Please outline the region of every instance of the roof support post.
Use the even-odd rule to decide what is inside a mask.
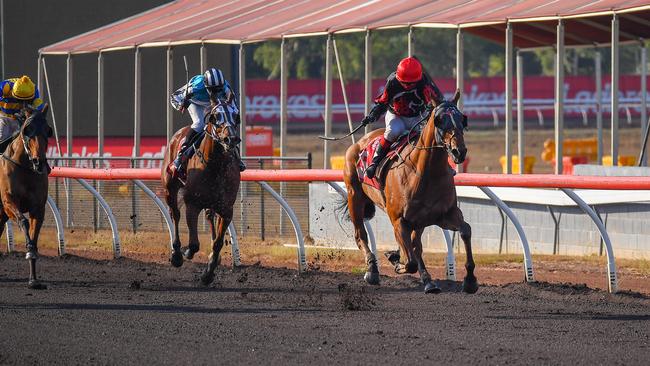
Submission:
[[[201,42],[200,53],[200,73],[203,73],[207,68],[207,49],[205,43]]]
[[[460,27],[457,29],[456,41],[456,89],[460,91],[461,97],[457,104],[458,109],[461,110],[463,109],[464,99],[463,97],[464,89],[464,36]]]
[[[524,136],[524,117],[523,94],[524,89],[523,86],[523,56],[521,51],[517,51],[516,62],[516,78],[517,100],[517,119],[518,129],[517,133],[518,137],[518,164],[519,174],[524,174],[525,151]]]
[[[66,155],[69,159],[72,155],[73,137],[73,62],[72,55],[68,52],[66,64]],[[73,223],[72,198],[72,194],[69,179],[64,180],[66,191],[66,224],[69,228]]]
[[[617,14],[613,14],[611,25],[611,99],[611,147],[612,165],[617,167],[618,163],[619,131],[619,116],[618,114],[619,98],[619,19]]]
[[[142,65],[141,60],[142,56],[139,47],[135,47],[134,64],[134,134],[133,158],[140,156],[141,115],[141,85],[142,87],[141,77]]]
[[[102,52],[99,52],[97,59],[97,139],[98,157],[101,158],[104,156],[104,124],[105,120],[104,97],[104,59]]]
[[[242,157],[246,156],[246,77],[245,73],[246,69],[245,64],[245,53],[244,44],[240,43],[239,51],[238,55],[239,77],[239,100],[240,122],[240,131],[239,131],[241,140],[240,149],[240,154]]]
[[[596,113],[597,135],[597,164],[602,166],[603,148],[603,131],[602,108],[602,67],[601,54],[599,49],[596,50],[594,61],[595,63],[595,78],[596,96],[595,94],[596,102]]]
[[[414,52],[414,38],[413,27],[411,26],[409,26],[407,42],[408,48],[408,55],[409,57],[413,56]]]
[[[287,104],[288,97],[287,96],[287,86],[288,72],[287,67],[286,40],[283,36],[281,43],[280,62],[280,135],[280,156],[284,157],[286,153],[286,145],[287,121],[288,117]],[[281,160],[281,170],[283,167],[284,160]]]
[[[564,60],[565,56],[564,41],[564,24],[561,18],[558,22],[556,35],[557,37],[555,66],[555,161],[555,174],[563,174],[563,124],[564,120],[563,116],[564,104]]]
[[[332,44],[332,35],[328,34],[326,43],[325,62],[325,90],[324,113],[324,136],[330,136],[332,132],[332,77],[333,79],[332,70],[332,53],[333,49]],[[323,165],[324,169],[330,169],[330,156],[331,154],[329,146],[329,141],[324,140],[324,158]]]
[[[458,109],[462,111],[463,107],[464,99],[463,95],[464,89],[464,55],[463,34],[460,26],[457,31],[456,40],[456,87],[462,97],[458,100],[457,105]],[[456,171],[463,173],[463,164],[456,164]]]
[[[163,104],[167,106],[166,111],[166,131],[167,141],[170,141],[174,133],[173,124],[173,115],[174,111],[169,100],[170,95],[174,92],[173,77],[173,48],[169,46],[166,51],[166,92],[164,102]]]
[[[641,86],[640,103],[641,133],[643,137],[640,145],[645,147],[645,132],[647,128],[648,123],[647,112],[647,49],[643,41],[640,48],[641,58]],[[639,163],[640,166],[647,166],[647,157],[644,150],[642,153]]]
[[[1,80],[5,80],[6,73],[5,64],[5,53],[6,49],[5,42],[5,17],[4,4],[4,0],[0,0],[0,58],[1,56],[0,62],[0,66],[2,70],[0,74]]]
[[[505,145],[506,167],[506,174],[512,174],[512,151],[511,153],[512,143],[513,115],[512,116],[513,72],[513,32],[512,23],[508,22],[506,27],[505,52],[505,121]]]
[[[41,95],[41,99],[45,100],[44,94],[43,91],[43,73],[42,62],[43,56],[39,51],[39,53],[37,61],[37,87]],[[0,79],[3,80],[5,79]]]
[[[374,103],[373,101],[374,97],[372,87],[372,52],[371,35],[371,31],[367,28],[365,36],[365,76],[364,83],[365,97],[364,114],[368,115]],[[370,132],[371,128],[368,124],[365,128],[365,133]]]

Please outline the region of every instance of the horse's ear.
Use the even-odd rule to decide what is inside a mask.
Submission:
[[[455,104],[456,105],[461,96],[461,94],[460,89],[457,89],[452,100],[453,104]]]
[[[44,103],[42,110],[43,115],[44,114],[47,114],[49,108],[49,104],[48,103]]]

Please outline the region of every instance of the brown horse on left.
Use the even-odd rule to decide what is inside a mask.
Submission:
[[[197,224],[199,214],[204,208],[211,227],[212,251],[207,267],[199,279],[206,286],[214,280],[214,272],[219,262],[219,254],[224,242],[224,236],[233,216],[233,210],[240,184],[240,172],[237,160],[232,153],[240,140],[234,129],[223,116],[223,110],[216,106],[206,118],[205,137],[197,142],[195,155],[188,161],[186,178],[184,182],[172,177],[165,169],[176,156],[179,146],[189,131],[189,127],[182,128],[174,134],[167,147],[162,167],[162,182],[166,199],[175,228],[170,261],[173,266],[180,267],[183,263],[183,257],[190,260],[199,249],[199,242]],[[189,242],[187,247],[181,249],[179,230],[180,211],[178,207],[178,192],[183,191],[183,198],[186,209],[186,221],[189,231]]]
[[[39,281],[36,272],[36,263],[38,256],[38,240],[44,217],[45,207],[48,195],[48,170],[46,160],[46,155],[48,139],[52,134],[52,130],[47,123],[46,116],[48,107],[47,103],[41,111],[26,111],[29,115],[22,126],[19,133],[2,154],[0,161],[0,194],[2,207],[0,209],[0,236],[4,229],[6,222],[10,219],[14,220],[24,233],[26,240],[26,258],[29,262],[30,270],[28,286],[33,289],[43,289],[47,287]],[[29,219],[25,218],[24,213],[29,213]]]

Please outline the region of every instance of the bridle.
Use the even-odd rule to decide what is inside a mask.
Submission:
[[[239,138],[234,131],[233,125],[235,124],[231,113],[228,113],[226,103],[220,100],[217,100],[217,104],[204,116],[205,127],[204,128],[204,133],[210,137],[214,141],[220,144],[226,152],[239,142]],[[196,154],[204,165],[208,163],[204,153],[197,147],[195,147]],[[223,126],[229,131],[228,136],[223,137],[216,131],[216,127]]]
[[[15,160],[3,153],[1,157],[19,167],[32,173],[40,175],[45,174],[45,166],[38,157],[33,158],[29,147],[29,140],[33,138],[37,138],[38,136],[43,135],[41,126],[36,126],[37,130],[31,136],[24,133],[25,128],[30,127],[32,120],[28,119],[25,123],[21,128],[20,135],[20,139],[22,142],[23,148],[25,153],[29,159],[31,166],[26,166]],[[43,136],[48,136],[46,134]]]
[[[449,115],[451,120],[452,128],[444,128],[435,126],[435,137],[434,144],[430,146],[418,146],[423,137],[421,133],[416,144],[413,140],[409,139],[409,145],[411,145],[413,149],[422,150],[432,150],[438,148],[443,148],[450,152],[451,148],[444,143],[444,133],[447,131],[452,130],[452,139],[459,130],[462,135],[463,131],[467,127],[466,118],[452,102],[444,101],[435,107],[431,113],[427,113],[416,123],[409,129],[408,134],[410,136],[416,127],[420,126],[424,123],[423,127],[429,123],[431,114],[433,114],[434,125],[436,118],[443,122],[442,115]],[[455,115],[454,111],[463,116],[463,121],[460,122],[460,127]]]

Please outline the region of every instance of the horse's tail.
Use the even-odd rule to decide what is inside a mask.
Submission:
[[[334,211],[340,222],[343,220],[347,221],[351,220],[349,212],[348,202],[346,197],[340,196],[336,202],[336,206]],[[369,201],[365,203],[364,210],[364,219],[370,220],[375,216],[376,210],[375,204]]]

